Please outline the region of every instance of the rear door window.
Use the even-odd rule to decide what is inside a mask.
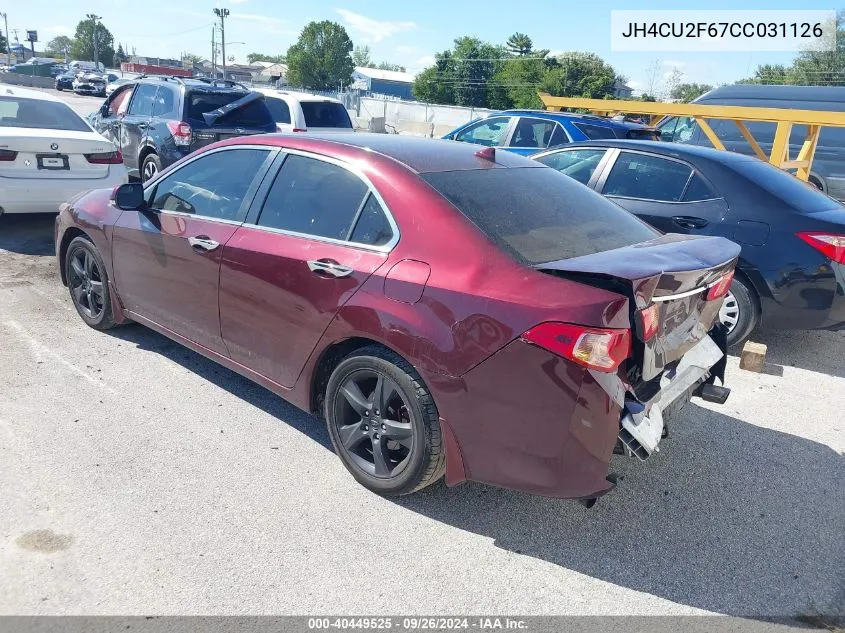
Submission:
[[[136,89],[129,107],[129,115],[136,116],[151,116],[154,102],[158,87],[153,84],[140,84]]]
[[[621,151],[606,180],[602,191],[603,195],[673,202],[680,201],[693,170],[686,164],[652,155]]]
[[[152,115],[167,118],[176,116],[176,102],[174,90],[167,86],[159,86],[153,105]]]
[[[306,127],[311,128],[342,128],[351,129],[352,125],[351,120],[346,109],[342,104],[333,102],[302,101],[300,104],[304,117]]]
[[[542,167],[472,170],[425,173],[420,175],[503,250],[520,262],[531,264],[560,260],[628,246],[655,238],[658,233],[626,211],[590,189],[581,186],[555,170]]]
[[[562,151],[539,157],[536,160],[555,169],[564,174],[584,184],[588,183],[600,161],[604,156],[607,149],[577,149]]]
[[[558,126],[556,122],[548,120],[525,117],[521,117],[518,121],[510,142],[510,147],[535,148],[547,148],[550,144],[555,130]]]
[[[358,176],[339,166],[322,160],[296,155],[288,155],[269,190],[257,222],[259,226],[284,230],[306,235],[342,240],[347,240],[369,188]]]
[[[498,146],[502,143],[509,128],[511,117],[490,117],[469,126],[461,131],[455,136],[455,140],[463,142],[478,144],[488,146]]]

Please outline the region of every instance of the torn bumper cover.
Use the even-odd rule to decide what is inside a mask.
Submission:
[[[652,453],[659,451],[659,443],[665,435],[666,422],[694,396],[700,396],[711,402],[724,403],[730,392],[729,388],[714,386],[715,377],[723,383],[726,360],[726,332],[724,326],[718,325],[694,347],[686,353],[676,366],[661,377],[659,391],[648,403],[639,402],[629,391],[625,393],[620,425],[619,440],[625,454],[644,460]]]

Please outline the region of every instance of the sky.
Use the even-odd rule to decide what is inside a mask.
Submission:
[[[654,85],[656,92],[675,67],[682,72],[682,81],[713,84],[728,83],[752,74],[758,63],[789,63],[795,53],[732,52],[710,53],[615,53],[610,50],[610,10],[615,9],[795,9],[795,3],[784,0],[729,2],[714,0],[707,2],[636,1],[582,2],[554,0],[469,2],[462,0],[220,0],[199,1],[175,0],[87,0],[84,5],[64,0],[32,0],[28,2],[3,3],[2,10],[8,14],[10,37],[14,43],[13,29],[18,29],[22,41],[28,28],[37,30],[42,44],[58,34],[72,35],[84,12],[96,12],[118,42],[142,56],[179,58],[182,51],[210,57],[213,8],[222,5],[232,12],[226,22],[227,56],[235,55],[237,62],[244,62],[248,52],[283,54],[309,21],[328,19],[344,25],[355,45],[368,45],[374,62],[386,61],[406,66],[410,72],[417,72],[433,62],[433,53],[450,48],[455,38],[468,34],[495,43],[503,43],[515,31],[530,35],[536,48],[548,48],[554,53],[573,50],[594,52],[611,64],[637,92]],[[813,3],[803,9],[834,9],[840,7]]]

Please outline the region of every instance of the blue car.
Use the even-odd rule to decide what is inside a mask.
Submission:
[[[532,155],[540,150],[577,141],[611,139],[661,140],[656,129],[631,121],[613,119],[590,115],[534,110],[508,110],[491,114],[463,125],[442,138],[495,147],[523,155]]]

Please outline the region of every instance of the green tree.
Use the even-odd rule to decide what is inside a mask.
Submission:
[[[121,44],[119,44],[117,49],[115,53],[115,59],[117,60],[118,64],[124,62],[128,61],[129,57],[125,52]]]
[[[377,69],[390,71],[401,72],[406,72],[406,67],[401,65],[387,62],[380,62],[376,67]]]
[[[542,85],[548,71],[544,59],[524,59],[520,57],[504,60],[501,70],[494,77],[494,86],[489,93],[489,106],[496,109],[519,108],[544,108],[538,96],[538,90]]]
[[[835,46],[833,50],[820,50],[821,47],[803,51],[795,58],[789,73],[790,83],[798,85],[814,85],[818,86],[831,85],[845,85],[845,10],[837,15],[836,24],[829,24],[829,32],[833,33],[835,28]]]
[[[252,64],[259,61],[265,62],[276,63],[285,63],[285,55],[270,55],[259,53],[254,52],[247,55],[247,59],[248,63]]]
[[[518,32],[516,32],[508,38],[505,47],[512,54],[520,56],[527,56],[533,51],[533,41],[528,35]]]
[[[781,64],[764,64],[757,67],[753,76],[739,81],[736,83],[774,84],[780,85],[793,83],[792,69]]]
[[[45,51],[48,56],[65,58],[69,57],[74,41],[69,37],[64,35],[60,35],[49,40],[46,46]]]
[[[183,64],[188,64],[186,65],[192,66],[202,61],[204,59],[201,55],[190,53],[184,53],[182,56],[182,60]],[[116,55],[117,58],[117,52]]]
[[[673,88],[670,94],[670,98],[676,100],[686,103],[691,102],[703,94],[711,90],[714,87],[708,84],[690,83],[680,83]]]
[[[505,53],[503,48],[470,36],[456,38],[452,56],[454,64],[455,100],[456,105],[471,107],[486,107],[488,103],[488,91],[492,86],[493,77],[502,67],[502,63]]]
[[[336,89],[340,84],[349,84],[354,67],[352,56],[353,45],[345,29],[337,23],[325,20],[320,22],[310,22],[303,30],[297,42],[288,49],[286,57],[288,66],[287,80],[290,85],[320,90]]]
[[[579,52],[569,52],[557,57],[556,62],[545,75],[542,88],[554,96],[576,96],[592,98],[602,98],[606,95],[613,95],[617,74],[614,69],[597,55],[593,53]]]
[[[83,20],[78,23],[70,52],[72,59],[96,61],[106,66],[112,65],[115,52],[113,45],[113,37],[109,30],[101,22],[96,25],[98,59],[94,60],[94,22],[90,20]]]
[[[355,46],[352,53],[353,62],[355,67],[373,67],[373,63],[370,56],[370,50],[368,46],[364,45],[365,46]]]
[[[452,106],[456,103],[455,96],[455,64],[450,50],[435,54],[435,64],[418,74],[412,86],[412,91],[415,97],[421,101]]]

